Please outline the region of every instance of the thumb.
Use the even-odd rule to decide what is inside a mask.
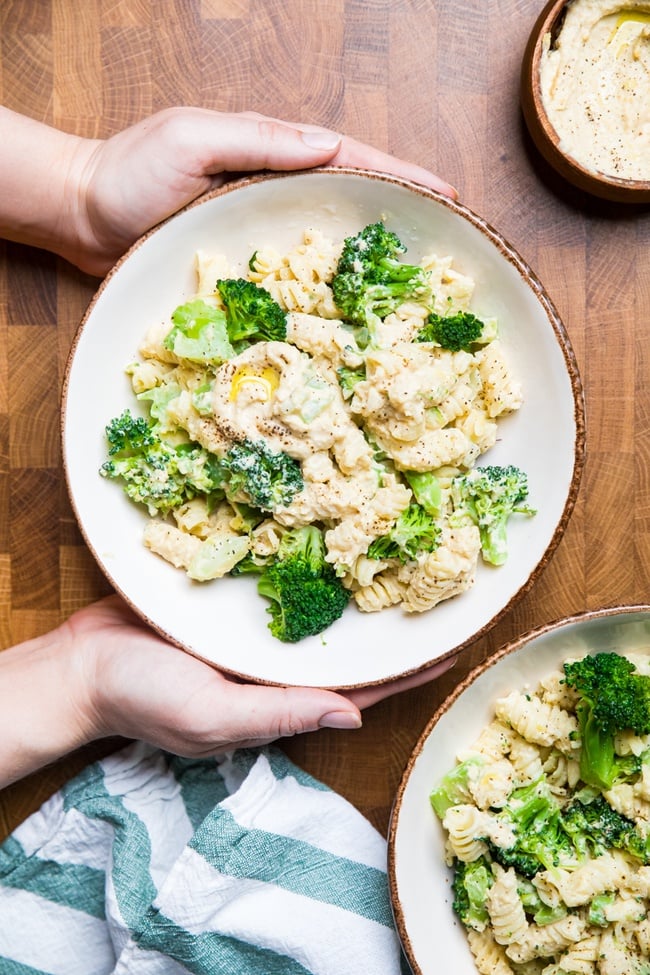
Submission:
[[[360,711],[353,702],[336,693],[315,688],[295,687],[273,687],[247,684],[241,685],[231,684],[227,693],[228,707],[221,712],[219,733],[236,747],[247,747],[324,728],[357,730],[362,724]]]

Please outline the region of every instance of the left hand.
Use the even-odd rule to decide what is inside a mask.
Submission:
[[[231,748],[252,746],[324,727],[354,730],[362,724],[359,710],[399,691],[433,679],[452,665],[449,659],[424,672],[376,687],[338,693],[313,687],[281,687],[247,683],[223,673],[187,653],[169,645],[141,621],[117,596],[110,596],[77,612],[59,628],[60,638],[78,661],[72,672],[83,676],[75,697],[78,725],[85,729],[85,740],[113,735],[145,740],[182,756],[206,756]]]
[[[80,249],[70,258],[84,270],[97,275],[104,274],[140,235],[210,189],[219,186],[235,176],[263,170],[298,170],[327,164],[377,170],[410,179],[454,198],[457,194],[453,187],[427,170],[329,130],[310,125],[289,123],[252,113],[223,113],[197,108],[166,109],[101,142],[87,142],[82,153],[78,204],[71,209],[78,214]]]

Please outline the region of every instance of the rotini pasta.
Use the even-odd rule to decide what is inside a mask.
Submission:
[[[157,459],[136,492],[118,459],[109,458],[101,473],[123,478],[126,493],[147,506],[152,522],[145,530],[145,545],[198,582],[219,578],[235,569],[257,571],[277,557],[287,532],[312,527],[320,532],[326,561],[359,610],[372,613],[398,604],[406,613],[422,613],[472,587],[480,557],[492,562],[478,516],[463,494],[463,479],[497,440],[497,418],[520,408],[522,395],[493,318],[478,319],[469,309],[474,290],[473,279],[454,268],[452,257],[429,254],[409,270],[418,282],[393,299],[386,288],[380,303],[361,289],[358,259],[352,272],[354,302],[339,288],[345,250],[352,239],[334,240],[311,227],[284,253],[265,240],[254,250],[243,271],[223,254],[196,252],[196,294],[172,312],[171,321],[154,324],[142,340],[139,360],[126,367],[135,396],[150,411],[149,430],[178,461],[173,474],[182,484],[174,494],[165,463]],[[239,448],[294,464],[290,490],[277,497],[270,491],[252,491],[243,460],[233,478],[232,451]],[[233,325],[233,306],[223,285],[247,286],[274,308],[273,334]],[[421,500],[423,477],[438,501]],[[197,476],[191,459],[193,449],[203,465]],[[547,708],[557,724],[560,709],[549,703]],[[216,523],[215,504],[225,517]],[[517,512],[535,513],[519,505]]]
[[[454,868],[454,907],[462,920],[478,973],[500,972],[516,975],[639,975],[650,970],[650,819],[648,812],[650,773],[650,734],[611,733],[612,763],[620,763],[611,788],[595,788],[592,771],[593,753],[586,747],[585,700],[571,678],[570,666],[583,666],[581,673],[597,673],[600,665],[609,674],[617,655],[599,654],[579,660],[567,659],[567,668],[548,674],[536,688],[513,689],[494,702],[494,716],[471,747],[458,754],[456,766],[431,793],[430,801],[444,829],[446,862]],[[647,681],[649,654],[636,654],[629,663],[643,662],[636,673]],[[611,704],[616,714],[621,713],[617,702]],[[619,664],[628,673],[626,661]]]

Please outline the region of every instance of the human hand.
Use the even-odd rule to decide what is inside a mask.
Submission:
[[[318,126],[289,123],[252,113],[230,114],[195,108],[165,109],[103,142],[87,143],[86,158],[77,156],[79,200],[72,210],[78,216],[80,247],[69,257],[85,271],[103,275],[140,235],[208,190],[221,185],[234,176],[264,170],[291,171],[328,164],[378,170],[410,179],[455,198],[455,189],[425,169]]]
[[[360,710],[394,693],[435,678],[451,664],[448,660],[423,672],[375,687],[339,693],[316,688],[284,687],[249,684],[228,675],[169,644],[148,627],[118,596],[110,596],[76,612],[56,630],[0,652],[0,788],[21,778],[94,739],[115,736],[143,740],[185,757],[201,757],[240,747],[254,746],[323,727],[353,730],[361,725]]]
[[[449,660],[425,672],[380,687],[340,693],[315,688],[281,687],[242,683],[168,644],[145,625],[117,596],[108,597],[75,613],[61,628],[80,663],[76,670],[83,677],[78,699],[89,738],[117,735],[144,740],[177,754],[198,757],[237,747],[252,746],[323,727],[357,729],[361,723],[360,709],[398,691],[433,678],[450,666]]]

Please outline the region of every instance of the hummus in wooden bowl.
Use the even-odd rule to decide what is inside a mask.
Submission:
[[[650,0],[551,0],[540,14],[527,45],[523,61],[521,98],[524,116],[534,142],[547,161],[574,185],[599,197],[620,202],[650,202]]]

